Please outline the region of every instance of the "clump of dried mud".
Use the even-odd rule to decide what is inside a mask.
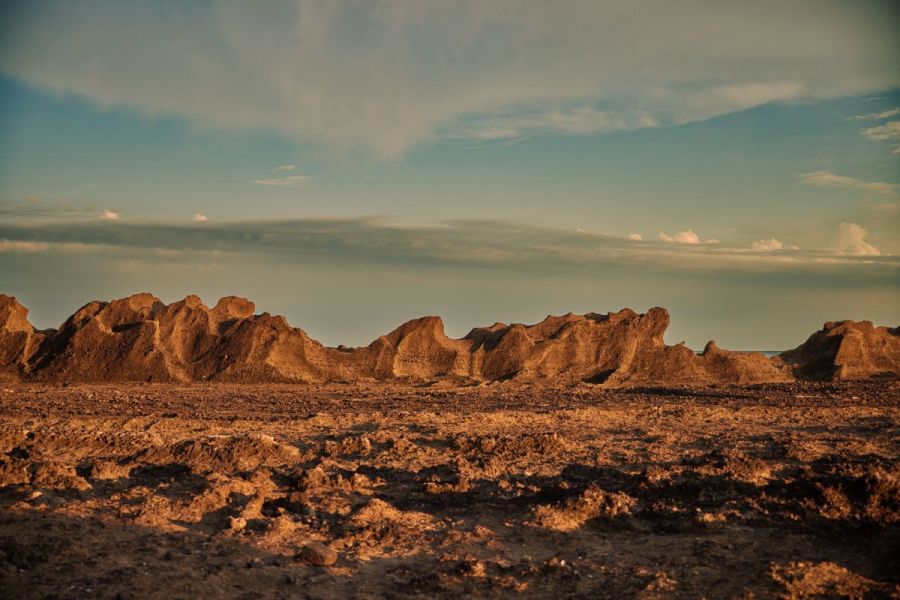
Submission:
[[[900,465],[898,461],[898,383],[885,382],[609,389],[584,384],[560,388],[500,384],[470,388],[375,385],[275,386],[53,386],[10,384],[0,387],[0,596],[12,598],[456,598],[461,596],[543,598],[734,598],[895,597],[900,591],[896,556],[900,554]]]

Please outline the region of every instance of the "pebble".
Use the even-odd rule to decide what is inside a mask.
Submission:
[[[300,557],[314,565],[321,566],[328,566],[332,565],[337,561],[338,555],[336,551],[326,545],[316,542],[310,542],[304,546],[300,553]]]

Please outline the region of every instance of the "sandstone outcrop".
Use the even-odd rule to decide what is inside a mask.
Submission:
[[[826,323],[823,328],[810,336],[803,344],[792,350],[782,353],[778,358],[791,369],[796,378],[810,380],[845,380],[900,376],[900,328],[876,327],[869,321],[839,321]]]
[[[357,381],[446,381],[460,383],[505,381],[561,383],[587,382],[615,386],[686,384],[746,384],[804,379],[843,379],[900,374],[900,336],[898,330],[851,322],[829,323],[798,348],[770,360],[761,354],[727,351],[710,342],[700,355],[681,344],[668,347],[663,339],[670,320],[667,310],[656,307],[641,315],[629,309],[603,314],[550,316],[535,325],[497,323],[489,327],[476,328],[460,340],[447,337],[440,317],[430,316],[410,321],[362,348],[326,347],[279,316],[256,314],[253,302],[237,297],[224,297],[211,309],[196,295],[168,305],[147,292],[108,302],[92,301],[67,319],[58,330],[37,331],[27,320],[27,309],[10,296],[0,295],[0,380],[66,382],[198,382],[271,383]]]
[[[35,330],[28,320],[28,309],[22,305],[13,297],[0,294],[0,381],[14,381],[20,379],[27,370],[32,358],[43,343],[46,337],[44,333]]]

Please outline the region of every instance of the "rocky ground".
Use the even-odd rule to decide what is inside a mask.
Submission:
[[[346,385],[314,386],[0,385],[0,596],[10,598],[357,598],[460,597],[650,598],[893,597],[900,595],[900,382],[793,384],[743,387],[604,389],[586,384],[560,389],[499,384],[467,388]]]

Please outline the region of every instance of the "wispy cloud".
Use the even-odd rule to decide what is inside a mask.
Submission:
[[[642,241],[643,237],[639,234],[635,233],[631,233],[626,237],[630,240],[633,241]]]
[[[458,139],[463,139],[465,143],[462,148],[470,150],[476,150],[494,147],[511,147],[522,143],[528,140],[528,136],[508,138],[501,137],[497,138],[483,137],[476,139],[461,138],[455,134],[445,139],[452,142]]]
[[[308,183],[312,178],[311,176],[303,175],[294,175],[275,178],[267,178],[254,180],[251,182],[259,185],[279,187],[300,187]]]
[[[821,187],[830,187],[850,190],[871,192],[876,194],[892,196],[897,194],[900,189],[900,185],[896,184],[876,182],[869,182],[853,177],[838,175],[828,171],[818,171],[799,175],[798,179],[801,183]]]
[[[90,218],[96,215],[97,207],[88,206],[83,203],[77,203],[69,201],[54,201],[50,202],[37,198],[28,198],[19,202],[0,202],[0,221],[9,220],[43,220],[65,218]]]
[[[274,168],[273,171],[276,172],[293,171],[299,166],[295,164],[284,164],[286,165],[281,165]]]
[[[870,128],[863,130],[862,133],[865,137],[871,141],[875,141],[879,142],[884,141],[900,141],[900,121],[890,121],[883,125]]]
[[[900,115],[900,107],[896,107],[885,111],[875,113],[871,113],[850,117],[850,120],[880,120]]]
[[[526,107],[517,107],[503,114],[468,115],[444,127],[440,132],[439,138],[447,140],[463,139],[472,142],[495,142],[518,143],[536,135],[550,133],[576,135],[587,135],[682,124],[697,121],[766,103],[796,99],[803,95],[805,88],[803,84],[795,81],[755,82],[735,85],[706,86],[698,90],[678,91],[659,89],[650,91],[640,101],[619,99],[604,102],[602,107],[595,104],[560,105],[558,101],[554,103],[540,103]]]
[[[618,269],[651,268],[677,272],[683,270],[743,270],[762,271],[811,268],[827,259],[832,264],[857,264],[865,260],[878,260],[881,268],[900,272],[900,258],[880,256],[864,241],[865,233],[852,224],[842,227],[842,236],[833,247],[819,251],[761,252],[738,246],[700,243],[697,234],[682,236],[684,243],[645,242],[637,244],[625,237],[544,228],[503,221],[446,221],[431,226],[403,227],[380,218],[221,223],[209,223],[204,226],[124,222],[114,228],[91,222],[27,225],[0,224],[0,238],[13,243],[48,244],[47,252],[63,249],[59,244],[79,244],[83,248],[127,249],[137,255],[146,251],[147,259],[202,253],[219,260],[226,256],[267,255],[271,261],[292,261],[301,255],[305,261],[322,261],[331,266],[337,261],[349,261],[359,264],[382,263],[410,266],[420,265],[474,269],[503,269],[532,273],[565,270],[591,272],[602,266]],[[24,245],[20,249],[41,247]]]
[[[698,89],[685,91],[678,94],[684,99],[684,103],[671,103],[672,91],[662,93],[656,100],[664,107],[671,107],[672,111],[669,120],[674,124],[686,123],[766,104],[800,99],[812,91],[800,80],[783,80],[749,81],[727,85],[704,86]]]
[[[194,222],[198,222],[202,223],[208,221],[208,217],[205,215],[200,213],[196,213],[192,218],[193,223]]]
[[[500,140],[517,143],[523,141],[532,135],[549,132],[581,135],[610,132],[617,130],[658,126],[657,121],[648,113],[643,112],[627,115],[617,111],[602,110],[590,105],[583,105],[566,108],[536,108],[521,114],[503,115],[491,115],[469,118],[467,122],[459,123],[445,131],[442,136],[446,139],[462,139],[470,141],[495,141]]]
[[[665,0],[650,0],[639,10],[624,10],[615,2],[564,2],[549,9],[546,0],[461,0],[452,4],[375,1],[284,2],[261,11],[254,4],[211,1],[194,4],[190,10],[160,10],[156,3],[83,0],[77,2],[21,3],[5,13],[4,52],[0,53],[0,72],[46,89],[74,93],[105,105],[131,107],[151,115],[176,113],[201,126],[274,130],[296,138],[391,160],[419,143],[439,138],[438,132],[456,123],[482,139],[509,139],[517,131],[547,130],[578,134],[660,123],[704,119],[764,103],[805,97],[828,98],[897,85],[896,62],[883,58],[896,52],[896,23],[867,3],[836,3],[823,10],[819,0],[793,0],[797,10],[785,12],[779,2],[747,3],[723,2],[687,8]],[[522,106],[543,106],[543,113],[521,116]],[[485,115],[484,124],[465,123],[467,115]],[[165,48],[158,45],[159,32],[166,32]]]
[[[101,219],[106,220],[110,220],[114,221],[120,219],[120,216],[118,212],[108,209],[104,209],[100,216]]]
[[[865,241],[868,231],[856,223],[845,223],[840,224],[834,248],[835,254],[845,256],[881,256],[881,252],[876,247]]]
[[[48,253],[52,252],[69,254],[97,252],[104,249],[108,251],[112,247],[100,244],[90,244],[79,242],[53,242],[0,239],[0,252],[33,254],[34,253]]]
[[[43,242],[39,242],[19,240],[12,240],[2,239],[0,242],[0,252],[43,252],[50,249],[50,244]]]

